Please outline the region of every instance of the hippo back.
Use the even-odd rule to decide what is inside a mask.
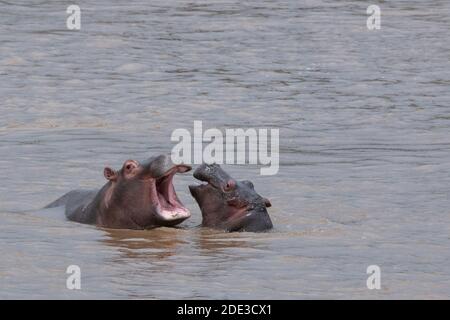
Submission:
[[[65,214],[68,220],[79,222],[81,223],[94,224],[96,221],[96,210],[89,210],[88,206],[91,206],[98,192],[94,190],[74,190],[69,192],[50,204],[44,208],[52,208],[56,207],[65,206]]]

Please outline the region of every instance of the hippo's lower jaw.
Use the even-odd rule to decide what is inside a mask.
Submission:
[[[173,178],[176,173],[190,170],[184,166],[180,165],[172,168],[161,177],[154,180],[154,183],[150,189],[150,196],[152,204],[155,206],[156,216],[161,223],[165,225],[172,225],[177,224],[191,216],[190,211],[181,203],[176,194],[173,184]]]

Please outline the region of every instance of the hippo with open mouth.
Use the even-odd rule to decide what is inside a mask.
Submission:
[[[134,229],[146,229],[159,226],[174,226],[189,218],[191,214],[183,205],[177,196],[172,182],[175,174],[190,171],[191,167],[187,165],[174,165],[171,161],[169,156],[159,155],[141,163],[134,160],[126,160],[119,172],[108,167],[104,168],[104,176],[108,181],[99,191],[77,190],[72,191],[50,204],[46,208],[65,206],[65,214],[69,220],[81,223],[92,224],[107,228]]]
[[[273,227],[272,223],[266,208],[271,206],[270,201],[256,193],[252,182],[248,181],[236,181],[230,176],[217,164],[203,164],[194,171],[194,178],[207,183],[199,185],[190,185],[189,188],[192,195],[199,205],[203,216],[202,225],[208,227],[226,230],[227,231],[248,231],[253,232],[269,230]]]

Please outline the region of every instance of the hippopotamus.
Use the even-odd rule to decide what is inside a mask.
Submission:
[[[173,178],[175,174],[190,171],[192,167],[182,164],[174,165],[169,156],[159,155],[148,159],[141,163],[134,160],[126,160],[121,169],[116,171],[107,166],[104,170],[104,176],[108,181],[99,191],[91,190],[75,190],[66,194],[46,207],[47,208],[65,206],[65,214],[68,220],[88,224],[93,224],[101,227],[121,229],[147,229],[160,226],[175,226],[190,217],[190,211],[185,208],[177,196],[173,184]]]
[[[271,206],[270,201],[257,193],[252,182],[247,180],[242,181],[238,181],[234,179],[229,175],[217,164],[203,164],[195,170],[194,175],[195,178],[206,183],[198,185],[190,185],[189,188],[192,195],[199,205],[202,215],[202,226],[225,230],[230,232],[237,231],[242,231],[257,232],[271,229],[273,225],[266,208]]]

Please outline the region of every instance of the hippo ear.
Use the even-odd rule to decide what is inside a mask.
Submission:
[[[105,167],[104,171],[104,175],[107,180],[111,181],[115,181],[117,178],[117,172],[112,169],[109,167]]]
[[[254,190],[254,186],[252,182],[248,180],[244,180],[240,182],[243,183],[243,184],[248,186],[250,188]]]
[[[270,201],[266,198],[263,198],[263,201],[266,207],[271,207],[272,205]]]

